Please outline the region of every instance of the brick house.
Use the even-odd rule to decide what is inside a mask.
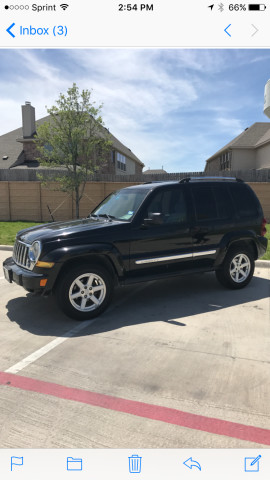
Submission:
[[[35,121],[35,109],[30,102],[26,102],[22,107],[22,127],[0,136],[0,169],[32,168],[39,169],[39,163],[37,159],[39,155],[36,149],[34,138],[36,131],[36,125],[39,125],[50,120],[50,115]],[[109,138],[112,143],[112,149],[108,156],[107,162],[99,173],[108,173],[114,175],[129,175],[142,173],[144,165],[133,153],[131,150],[122,143],[113,135],[109,131]]]

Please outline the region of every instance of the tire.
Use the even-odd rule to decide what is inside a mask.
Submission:
[[[216,271],[216,276],[219,282],[224,286],[231,289],[240,289],[245,287],[251,280],[253,276],[254,270],[255,265],[254,258],[252,251],[245,247],[237,246],[239,247],[232,247],[228,252],[222,265],[219,270]]]
[[[74,267],[60,279],[56,289],[56,296],[58,304],[62,311],[68,316],[76,320],[86,320],[94,318],[101,314],[107,307],[111,300],[113,292],[113,280],[111,274],[102,266],[90,264],[89,265]]]

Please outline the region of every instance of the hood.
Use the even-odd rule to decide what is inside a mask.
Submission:
[[[57,222],[40,225],[22,230],[17,233],[17,239],[29,244],[33,243],[35,240],[48,241],[52,241],[58,239],[65,239],[73,237],[86,235],[90,231],[107,228],[118,223],[123,223],[118,221],[110,221],[104,218],[95,219],[91,218],[87,218],[78,220]]]

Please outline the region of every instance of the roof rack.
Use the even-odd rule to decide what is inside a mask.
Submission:
[[[187,183],[195,181],[232,181],[243,182],[243,180],[235,177],[227,177],[215,176],[211,176],[205,177],[207,176],[203,176],[201,177],[186,177],[180,180],[179,183]]]

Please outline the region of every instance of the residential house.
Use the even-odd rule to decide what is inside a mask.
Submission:
[[[239,135],[219,150],[206,161],[205,172],[210,173],[216,173],[224,171],[230,171],[249,170],[254,169],[258,170],[263,169],[270,169],[270,123],[264,122],[260,123],[254,123],[251,127],[247,128]]]
[[[35,109],[30,102],[26,102],[22,107],[22,127],[0,136],[0,169],[21,169],[32,168],[39,169],[38,154],[36,147],[34,137],[36,133],[36,126],[50,120],[50,115],[35,121]],[[108,157],[107,163],[102,168],[101,173],[108,173],[114,175],[129,175],[141,173],[144,165],[129,148],[122,143],[113,135],[109,131],[109,138],[112,143],[112,149]]]
[[[167,173],[163,168],[162,166],[162,169],[150,169],[150,168],[147,170],[141,173],[148,175],[157,174],[167,174]]]

